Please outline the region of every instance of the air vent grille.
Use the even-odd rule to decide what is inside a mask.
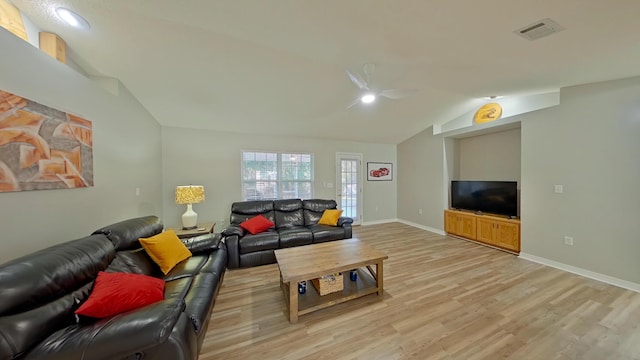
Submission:
[[[533,41],[556,33],[565,29],[554,21],[548,18],[546,18],[539,21],[530,24],[519,29],[513,32],[523,37],[528,40]]]

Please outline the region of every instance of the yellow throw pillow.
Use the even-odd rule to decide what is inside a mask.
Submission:
[[[318,224],[333,226],[336,226],[339,219],[343,211],[344,210],[330,209],[326,209],[318,222]]]
[[[139,240],[142,246],[151,258],[160,268],[165,275],[175,267],[180,262],[187,259],[193,255],[184,244],[180,240],[177,236],[174,230],[170,229],[149,238],[140,238]]]

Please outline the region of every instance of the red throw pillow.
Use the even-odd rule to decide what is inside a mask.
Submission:
[[[243,222],[238,225],[254,235],[265,231],[270,228],[274,226],[274,223],[269,220],[262,215],[258,215],[254,217]]]
[[[100,271],[95,281],[93,289],[89,297],[75,312],[75,314],[96,318],[104,318],[151,304],[160,301],[164,299],[164,288],[165,284],[164,280],[145,275],[125,273],[112,273]]]

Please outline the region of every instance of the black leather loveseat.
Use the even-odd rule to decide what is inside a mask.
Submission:
[[[138,238],[151,236],[162,232],[163,226],[155,215],[123,221],[100,229],[90,236],[56,245],[0,265],[0,359],[78,360],[123,359],[170,359],[175,360],[196,359],[204,338],[215,299],[223,279],[227,261],[226,248],[219,235],[211,234],[183,240],[194,256],[181,262],[165,276],[140,246]],[[98,320],[78,320],[73,313],[90,293],[98,271],[144,274],[165,280],[164,300],[133,310]]]
[[[333,200],[312,199],[308,200],[292,199],[285,200],[272,200],[236,202],[231,206],[230,225],[222,233],[228,249],[228,268],[248,267],[274,263],[276,262],[274,251],[278,249],[336,240],[351,238],[353,218],[345,217],[340,217],[336,226],[321,225],[317,223],[326,209],[336,209],[338,204]],[[239,224],[258,215],[262,215],[275,224],[273,228],[255,235],[249,233]]]

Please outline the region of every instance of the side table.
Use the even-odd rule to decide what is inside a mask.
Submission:
[[[184,230],[181,228],[172,228],[180,239],[193,237],[210,233],[213,233],[216,224],[217,223],[213,222],[198,224],[197,228],[189,230]]]

